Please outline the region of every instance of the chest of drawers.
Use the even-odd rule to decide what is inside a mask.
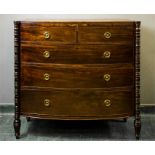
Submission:
[[[134,127],[135,125],[135,134],[137,139],[139,138],[141,125],[139,104],[140,104],[140,48],[140,22],[134,21],[58,21],[16,21],[15,24],[15,104],[15,116],[14,125],[16,138],[20,138],[20,116],[32,117],[36,118],[45,119],[82,120],[115,119],[125,119],[131,116],[135,116]]]

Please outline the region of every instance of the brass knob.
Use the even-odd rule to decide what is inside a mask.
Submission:
[[[109,32],[105,32],[104,35],[105,38],[109,39],[111,37],[111,33]]]
[[[103,53],[103,57],[107,59],[108,57],[109,59],[111,55],[110,51],[106,51]]]
[[[106,82],[107,80],[107,83],[110,79],[112,77],[108,74],[104,74],[104,78]]]
[[[44,79],[45,81],[46,79],[46,81],[50,79],[50,75],[47,73],[46,73],[43,75]]]
[[[44,37],[45,39],[49,39],[50,37],[50,36],[49,32],[45,31],[44,33]]]
[[[50,56],[50,52],[49,51],[45,51],[44,50],[43,55],[45,58],[49,58]]]
[[[111,106],[111,101],[108,99],[104,100],[105,107],[106,106],[108,107]]]
[[[49,107],[50,105],[50,100],[49,99],[45,99],[44,102],[44,106]]]

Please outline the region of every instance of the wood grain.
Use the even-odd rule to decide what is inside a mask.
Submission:
[[[133,53],[134,55],[133,45],[117,45],[113,46],[113,44],[109,45],[97,45],[99,46],[93,45],[63,45],[43,46],[32,46],[32,44],[25,44],[21,46],[21,61],[26,62],[46,63],[50,63],[67,64],[100,64],[119,63],[127,63],[129,62],[133,64],[134,60]],[[104,52],[109,50],[110,54],[110,58],[105,58],[104,56]],[[47,50],[50,54],[49,58],[44,58],[43,53]]]
[[[19,138],[20,134],[20,115],[44,119],[59,119],[76,120],[109,119],[126,118],[130,116],[135,116],[135,123],[134,121],[136,139],[139,139],[140,135],[141,122],[140,117],[140,41],[140,22],[130,21],[104,21],[98,21],[19,21],[15,22],[15,118],[14,125],[16,138]],[[103,56],[105,51],[110,51],[110,58],[107,59]],[[108,82],[104,79],[104,74],[110,74],[110,79]],[[43,51],[48,51],[50,55],[47,59],[43,55]],[[106,106],[104,101],[107,99],[111,101],[111,106]],[[47,80],[44,79],[44,73],[48,73],[50,78]],[[105,37],[105,32],[110,32],[111,36],[108,38]],[[49,38],[45,38],[44,32],[49,32]],[[50,100],[50,105],[43,101],[46,99]]]
[[[81,43],[98,44],[102,44],[107,43],[116,42],[120,44],[121,43],[129,44],[133,43],[133,31],[134,33],[133,29],[128,29],[124,27],[112,28],[114,27],[105,27],[107,28],[101,27],[80,27],[79,30],[79,42]],[[111,37],[107,39],[104,35],[105,32],[109,32],[111,33]]]
[[[70,89],[64,89],[66,90],[60,89],[62,90],[45,91],[47,90],[38,90],[34,91],[28,90],[22,90],[21,101],[21,109],[22,113],[26,113],[28,115],[32,115],[36,114],[41,115],[49,115],[52,117],[62,116],[67,117],[88,116],[103,117],[115,117],[120,116],[125,114],[128,115],[132,115],[134,112],[133,92],[131,89],[122,91],[118,90],[106,91],[103,89],[74,89],[76,90]],[[44,104],[44,100],[49,98],[50,102],[50,106],[45,108]],[[103,101],[107,99],[111,100],[111,106],[107,107],[105,105]]]
[[[39,26],[30,26],[23,24],[21,26],[21,41],[48,41],[58,43],[64,42],[69,43],[75,43],[76,41],[76,27],[55,27]],[[49,32],[50,36],[48,39],[45,39],[44,34],[44,32]]]
[[[20,67],[22,68],[21,77],[22,80],[21,85],[24,86],[33,86],[46,87],[67,88],[98,88],[111,87],[130,86],[134,84],[133,77],[134,74],[133,65],[129,64],[124,65],[120,64],[116,64],[102,65],[95,66],[91,65],[53,65],[45,64],[47,65],[39,64],[32,64],[30,65],[24,64]],[[104,76],[105,74],[109,74],[111,76],[109,81],[105,81]],[[44,80],[44,76],[45,72],[49,74],[50,78],[49,80]]]

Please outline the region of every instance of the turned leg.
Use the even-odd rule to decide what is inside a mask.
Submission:
[[[19,107],[17,106],[15,106],[15,116],[14,125],[15,135],[16,139],[19,139],[20,137],[20,127],[21,123],[20,118]]]
[[[136,138],[138,141],[140,137],[141,125],[140,115],[138,115],[140,114],[136,115],[135,122],[134,120],[135,133]]]
[[[15,119],[14,121],[14,125],[15,135],[16,139],[19,139],[20,137],[20,126],[21,124],[20,119]]]
[[[26,117],[27,121],[27,122],[31,121],[31,118],[30,117]]]

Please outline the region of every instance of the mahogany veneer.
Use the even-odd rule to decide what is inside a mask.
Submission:
[[[16,21],[15,24],[15,118],[14,125],[16,138],[20,138],[20,116],[22,115],[28,118],[51,119],[76,120],[120,119],[121,118],[125,120],[131,116],[135,116],[135,123],[134,121],[136,139],[139,139],[141,125],[140,116],[140,108],[139,110],[140,101],[140,22],[134,21],[74,21],[76,22],[66,21]]]

